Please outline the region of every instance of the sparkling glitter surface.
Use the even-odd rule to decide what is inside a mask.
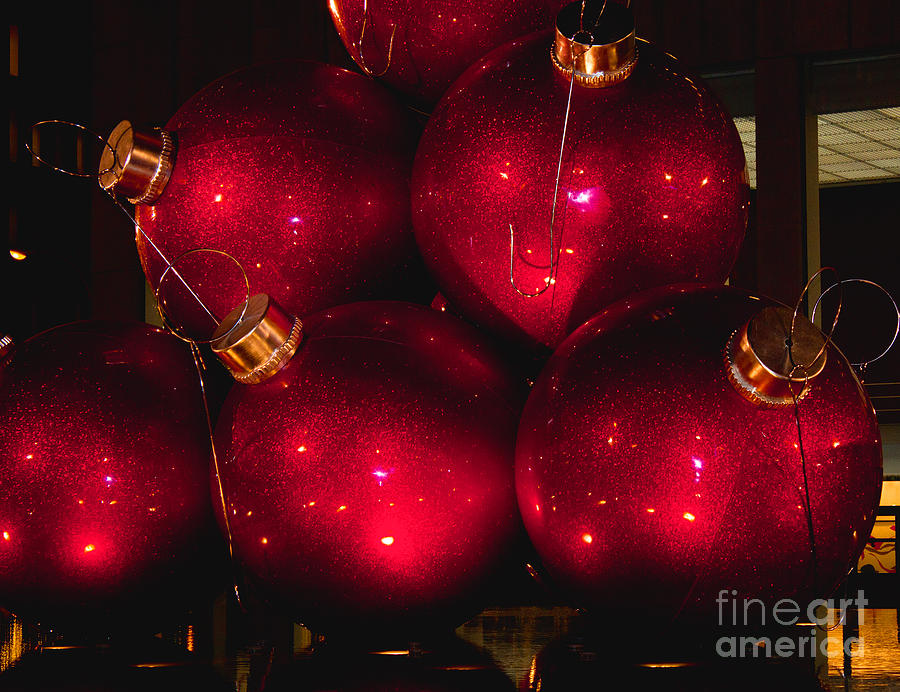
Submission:
[[[378,75],[387,68],[381,79],[404,92],[416,96],[424,105],[433,105],[464,70],[492,49],[515,37],[553,26],[557,12],[568,0],[373,0],[329,0],[329,8],[336,28],[346,48],[356,62],[369,72]],[[394,41],[389,62],[388,55],[393,33]],[[363,36],[363,18],[367,24]]]
[[[550,277],[550,221],[569,82],[550,62],[551,34],[541,33],[509,43],[469,69],[443,98],[428,125],[417,152],[412,185],[413,223],[423,256],[447,298],[466,317],[495,332],[532,344],[555,345],[602,307],[642,289],[680,281],[724,281],[734,263],[747,224],[749,192],[741,143],[731,118],[699,81],[683,72],[675,60],[639,40],[637,67],[623,83],[605,88],[574,87],[558,197],[554,235],[552,284],[536,299],[519,296],[510,281],[510,223],[516,232],[514,275],[518,289],[529,294],[545,287]]]
[[[800,401],[800,417],[814,530],[815,560],[809,539],[803,473],[793,408],[764,409],[744,399],[727,379],[723,350],[730,335],[769,302],[729,288],[684,285],[652,290],[620,302],[583,325],[553,355],[530,396],[519,429],[516,466],[518,499],[526,527],[547,569],[573,603],[601,612],[640,605],[651,616],[709,617],[704,623],[714,624],[717,593],[724,588],[728,599],[789,597],[801,602],[828,595],[850,569],[869,535],[880,492],[882,469],[880,438],[871,404],[842,354],[829,345],[825,370],[810,383],[809,393]]]
[[[411,629],[456,625],[478,610],[480,591],[503,557],[518,525],[513,486],[513,453],[520,398],[502,363],[483,346],[477,334],[455,318],[408,303],[356,303],[313,315],[304,321],[304,341],[287,367],[265,384],[233,387],[217,424],[216,435],[236,552],[249,577],[292,614],[315,629],[331,629],[346,618],[367,618],[366,632],[393,626]]]
[[[385,89],[360,75],[314,62],[289,61],[247,68],[217,80],[192,97],[165,126],[176,137],[176,157],[172,175],[160,199],[152,206],[138,205],[137,220],[171,261],[185,251],[205,246],[234,254],[249,275],[252,292],[268,292],[290,311],[300,315],[337,304],[369,297],[418,297],[419,263],[410,229],[408,180],[417,129]],[[190,277],[192,285],[220,317],[233,308],[243,286],[223,274],[221,263],[195,268]],[[138,245],[146,275],[155,287],[166,266],[139,235]]]
[[[223,567],[222,547],[215,530],[208,489],[209,440],[196,373],[186,345],[144,324],[84,322],[51,329],[17,346],[0,370],[0,603],[28,617],[82,615],[90,609],[91,621],[110,614],[132,619],[140,615],[156,618],[166,606],[180,604],[200,592],[213,591],[223,580],[214,570]]]

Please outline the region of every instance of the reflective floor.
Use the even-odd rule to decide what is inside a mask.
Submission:
[[[221,604],[211,612],[213,626],[187,624],[157,635],[76,646],[60,634],[31,628],[10,614],[0,611],[0,690],[47,690],[105,692],[131,690],[268,692],[284,690],[299,691],[449,692],[514,691],[546,692],[611,689],[648,690],[808,690],[849,691],[900,690],[900,633],[897,610],[829,611],[829,622],[819,629],[806,626],[755,634],[782,638],[781,657],[760,637],[728,658],[714,653],[713,639],[681,630],[662,634],[634,618],[623,624],[591,621],[570,609],[530,607],[488,609],[456,630],[455,636],[375,651],[314,637],[307,629],[274,619],[247,623],[231,618],[231,632],[221,625],[226,613]]]

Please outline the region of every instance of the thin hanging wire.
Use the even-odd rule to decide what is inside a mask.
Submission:
[[[375,78],[385,75],[391,67],[394,42],[397,28],[397,23],[393,24],[388,48],[387,63],[383,70],[377,73],[368,66],[363,54],[363,43],[368,22],[368,11],[367,4],[368,0],[364,0],[363,5],[363,19],[360,36],[356,44],[359,59],[357,62],[366,75]]]
[[[207,367],[200,352],[199,343],[210,343],[190,338],[183,334],[172,325],[159,297],[159,293],[168,272],[171,270],[218,327],[220,321],[201,299],[174,265],[186,256],[200,252],[211,252],[225,256],[236,263],[244,279],[246,294],[241,314],[242,319],[249,305],[250,293],[249,278],[239,261],[227,252],[213,249],[200,249],[188,250],[171,263],[133,216],[109,189],[102,188],[112,201],[128,218],[166,265],[155,290],[157,309],[164,326],[174,336],[189,345],[197,372],[209,438],[212,464],[218,487],[218,493],[223,515],[229,557],[233,572],[233,588],[238,605],[244,609],[240,593],[237,565],[234,556],[233,536],[218,459],[204,376]],[[80,178],[94,178],[115,170],[118,164],[117,153],[105,138],[80,124],[62,120],[49,120],[36,123],[31,130],[49,124],[60,124],[72,127],[95,136],[103,146],[111,150],[113,155],[113,164],[109,168],[90,174],[75,172],[53,165],[42,158],[26,142],[26,148],[39,162],[57,172]],[[239,318],[222,336],[226,336],[240,324]]]
[[[197,343],[193,341],[182,339],[188,343],[192,354],[199,381],[207,429],[210,441],[210,448],[213,471],[217,482],[218,498],[221,504],[223,516],[229,560],[232,570],[232,580],[234,594],[239,607],[245,610],[240,593],[238,570],[234,552],[234,542],[224,489],[218,461],[218,457],[214,440],[214,430],[211,417],[205,383],[204,374],[207,368]],[[160,310],[160,316],[164,318]]]
[[[810,369],[826,350],[838,323],[843,299],[842,293],[832,326],[825,338],[819,352],[807,363],[796,363],[793,352],[793,337],[797,319],[804,297],[808,292],[814,280],[826,271],[831,271],[836,275],[837,281],[836,285],[840,286],[840,278],[835,267],[822,267],[807,281],[794,306],[789,333],[785,342],[788,352],[788,357],[792,367],[789,375],[788,384],[792,399],[792,410],[797,438],[797,448],[800,457],[804,496],[804,511],[806,520],[810,550],[812,586],[815,590],[818,576],[818,556],[810,494],[806,455],[803,438],[803,429],[800,418],[800,410],[801,396],[808,385]],[[798,389],[794,389],[795,379],[798,374],[803,377],[802,384]]]
[[[605,0],[597,17],[588,31],[584,27],[584,14],[587,2],[582,0],[579,19],[579,30],[575,36],[587,36],[589,40],[585,48],[576,53],[575,46],[575,37],[569,39],[572,61],[569,80],[570,82],[562,131],[551,212],[549,234],[549,272],[544,285],[534,293],[521,290],[515,281],[515,231],[512,223],[509,223],[510,239],[510,260],[509,275],[510,283],[515,291],[521,296],[527,298],[535,298],[547,291],[555,282],[555,276],[556,254],[554,250],[554,232],[556,221],[556,214],[563,161],[569,121],[575,78],[575,66],[576,60],[587,52],[594,45],[594,37],[592,32],[597,26],[606,8],[607,0]]]

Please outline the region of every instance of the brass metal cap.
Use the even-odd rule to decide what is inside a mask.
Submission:
[[[104,147],[99,166],[101,187],[124,195],[133,204],[151,204],[159,198],[171,176],[175,153],[174,141],[170,133],[163,130],[135,129],[129,120],[123,120],[114,129],[107,141],[108,146]]]
[[[2,361],[7,355],[11,353],[14,344],[13,340],[11,336],[7,335],[0,334],[0,361]]]
[[[732,335],[726,349],[727,376],[739,393],[752,402],[767,407],[775,407],[791,405],[808,392],[811,381],[822,372],[826,362],[825,335],[803,315],[798,314],[791,335],[792,309],[782,306],[771,306],[763,309]]]
[[[243,305],[236,308],[222,321],[214,333],[211,343],[212,350],[226,366],[237,381],[246,384],[255,384],[270,378],[286,365],[295,352],[302,338],[302,325],[299,319],[288,314],[267,294],[257,294],[250,298],[245,311]]]
[[[575,2],[564,7],[557,16],[555,42],[551,49],[551,57],[554,65],[566,75],[573,75],[577,84],[592,88],[605,87],[620,83],[632,73],[637,61],[634,20],[630,9],[613,1],[600,8],[595,6],[585,7],[582,17],[582,2]],[[602,14],[597,18],[601,8]]]

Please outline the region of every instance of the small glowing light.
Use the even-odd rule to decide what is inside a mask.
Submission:
[[[528,254],[533,254],[533,251],[529,249],[527,249],[526,252]]]
[[[224,196],[220,193],[215,196],[214,201],[217,202],[217,203],[222,201],[223,197]]]
[[[419,497],[418,500],[419,502],[423,502],[424,500],[424,498],[423,497]]]
[[[600,500],[599,502],[598,500],[598,505],[604,505],[608,502],[605,500]]]
[[[669,215],[667,214],[662,214],[662,217],[664,220],[669,218]]]
[[[410,650],[386,650],[382,651],[371,652],[375,655],[398,656],[405,656],[410,654]]]
[[[695,468],[700,469],[702,469],[702,460],[701,460],[697,458],[692,458]]]
[[[336,511],[339,512],[343,511],[347,509],[347,507],[346,505],[342,505],[338,507]]]
[[[381,470],[377,470],[375,471],[371,474],[379,478],[384,478],[388,476],[387,472]]]
[[[113,500],[109,502],[110,505],[114,505],[117,504],[117,500]]]
[[[256,268],[261,268],[261,263],[256,263]]]
[[[268,539],[265,537],[264,536],[261,540],[262,545],[263,544],[267,544],[268,543]]]
[[[307,451],[307,447],[303,445],[302,445],[297,448],[297,452],[302,453]]]
[[[701,187],[706,185],[708,182],[708,178],[705,177],[701,182]]]
[[[568,254],[574,254],[574,250],[570,248],[566,248],[565,252]]]
[[[148,511],[152,512],[156,512],[158,508],[156,507],[150,507],[149,506]]]
[[[536,504],[535,507],[536,511],[540,512],[540,505]]]
[[[832,448],[836,448],[840,446],[840,442],[838,441],[834,441],[832,446],[834,447]]]
[[[252,516],[252,510],[249,510],[246,515],[248,517]]]
[[[697,440],[701,440],[701,436],[699,435],[695,435],[695,439]]]
[[[25,458],[27,459],[25,460],[32,460],[34,456],[33,454],[27,454]]]
[[[647,512],[650,513],[655,513],[655,509],[653,508],[647,508]]]
[[[683,514],[683,518],[689,521],[693,521],[697,518],[692,514],[688,512],[687,512]]]
[[[295,224],[300,222],[300,218],[295,216],[290,219],[290,223],[291,223]]]
[[[88,553],[89,552],[93,552],[96,548],[94,544],[89,544],[84,547],[84,552]]]
[[[383,545],[389,546],[393,544],[394,542],[394,537],[390,536],[386,536],[380,539]]]
[[[10,537],[10,535],[8,531],[3,531],[2,535],[4,540],[8,541],[11,540]]]
[[[78,502],[78,504],[82,505],[84,504],[84,500],[83,499],[79,499]]]
[[[11,249],[10,248],[9,253],[12,259],[19,261],[25,260],[27,257],[27,253],[19,250]]]
[[[509,179],[509,175],[508,174],[504,172],[500,172],[500,176],[504,179],[507,180]]]
[[[105,480],[108,484],[109,483],[113,482],[113,478],[111,476],[107,475],[105,478]]]
[[[310,501],[308,504],[309,507],[315,506],[316,502],[314,501]]]
[[[670,174],[666,173],[664,174],[665,180],[670,181],[672,180],[672,176]]]
[[[609,445],[613,445],[614,441],[614,437],[610,436],[607,441]]]
[[[590,534],[586,533],[582,535],[582,540],[587,544],[591,544],[593,540],[592,536]]]

